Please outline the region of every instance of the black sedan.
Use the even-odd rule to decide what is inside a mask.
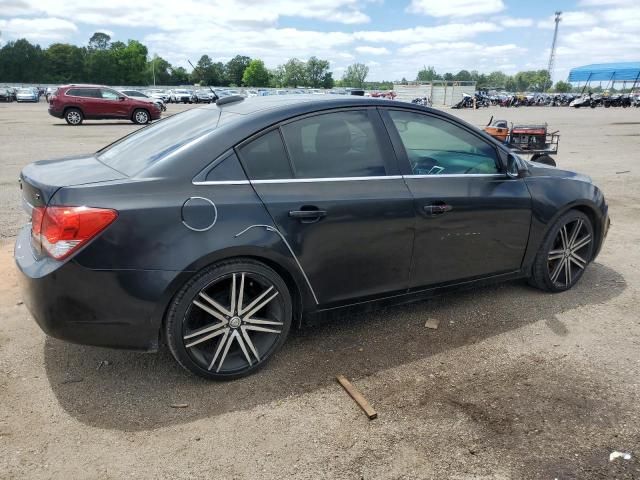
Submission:
[[[209,378],[235,378],[258,370],[282,345],[291,327],[346,307],[415,300],[451,287],[522,278],[544,291],[559,292],[572,288],[598,253],[609,228],[608,209],[602,192],[584,175],[525,161],[474,127],[446,113],[411,104],[352,96],[300,96],[232,97],[169,117],[127,136],[91,155],[32,163],[23,170],[20,179],[24,202],[32,221],[18,235],[14,257],[23,274],[26,303],[45,333],[71,342],[151,351],[166,343],[177,361],[191,372]]]

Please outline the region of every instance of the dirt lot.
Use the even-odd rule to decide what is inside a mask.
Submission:
[[[256,376],[230,383],[209,383],[182,372],[166,352],[150,355],[70,345],[45,337],[22,304],[12,257],[12,238],[23,221],[16,180],[21,167],[32,161],[94,150],[135,128],[129,123],[96,123],[73,128],[47,115],[45,105],[0,104],[0,199],[4,208],[0,226],[0,271],[4,278],[0,295],[0,478],[151,478],[542,479],[640,479],[640,305],[640,165],[640,110],[544,108],[493,109],[456,113],[475,124],[485,124],[491,114],[513,121],[546,122],[562,132],[559,165],[589,174],[603,189],[609,202],[613,225],[601,254],[574,290],[558,295],[542,294],[520,281],[441,297],[426,302],[363,315],[294,333],[278,356]],[[370,422],[334,380],[341,372],[351,378],[379,412],[379,419]],[[631,452],[631,460],[608,461],[613,450]],[[423,328],[429,316],[441,321],[437,331]],[[169,106],[169,113],[185,107]]]

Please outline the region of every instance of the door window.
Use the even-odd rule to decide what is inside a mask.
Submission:
[[[405,149],[411,168],[412,174],[417,175],[476,174],[495,174],[500,172],[496,149],[488,143],[453,123],[434,117],[417,113],[395,110],[389,110],[388,112],[398,132]]]
[[[353,111],[349,112],[337,112],[313,116],[290,123],[281,127],[284,139],[289,153],[296,178],[321,178],[382,176],[386,175],[385,163],[374,127],[366,111]]]
[[[248,175],[250,179],[255,180],[280,179],[290,179],[292,175],[288,158],[278,130],[273,130],[246,144],[239,148],[239,153]]]
[[[101,95],[102,99],[109,100],[117,100],[119,99],[119,95],[115,92],[111,90],[101,89]]]

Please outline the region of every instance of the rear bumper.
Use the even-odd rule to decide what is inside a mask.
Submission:
[[[48,113],[52,116],[56,117],[57,118],[63,118],[63,111],[62,109],[58,110],[56,109],[52,109],[50,106],[48,109]]]
[[[178,274],[174,272],[138,270],[94,270],[86,268],[73,261],[59,262],[48,257],[36,258],[30,244],[30,230],[28,226],[21,230],[16,241],[14,255],[17,266],[21,272],[21,283],[25,304],[42,330],[50,336],[73,343],[140,350],[157,350],[160,328],[166,302],[165,293]]]

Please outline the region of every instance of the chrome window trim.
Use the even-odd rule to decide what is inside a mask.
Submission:
[[[251,183],[256,184],[301,183],[331,182],[358,181],[381,180],[397,180],[402,179],[402,175],[390,175],[388,176],[373,176],[351,177],[330,177],[308,178],[280,179],[274,179],[252,180]]]
[[[438,178],[467,177],[484,177],[503,178],[507,175],[499,173],[493,174],[467,174],[461,173],[463,174],[445,174],[423,175],[414,174],[408,175],[404,175],[403,178]]]
[[[260,184],[272,184],[295,183],[335,182],[354,181],[385,180],[399,180],[403,179],[403,175],[393,175],[389,176],[374,176],[352,177],[337,177],[315,178],[278,179],[246,180],[212,181],[193,181],[192,185],[237,185]]]
[[[195,185],[249,185],[251,181],[247,180],[227,180],[225,181],[193,181],[192,184]]]

